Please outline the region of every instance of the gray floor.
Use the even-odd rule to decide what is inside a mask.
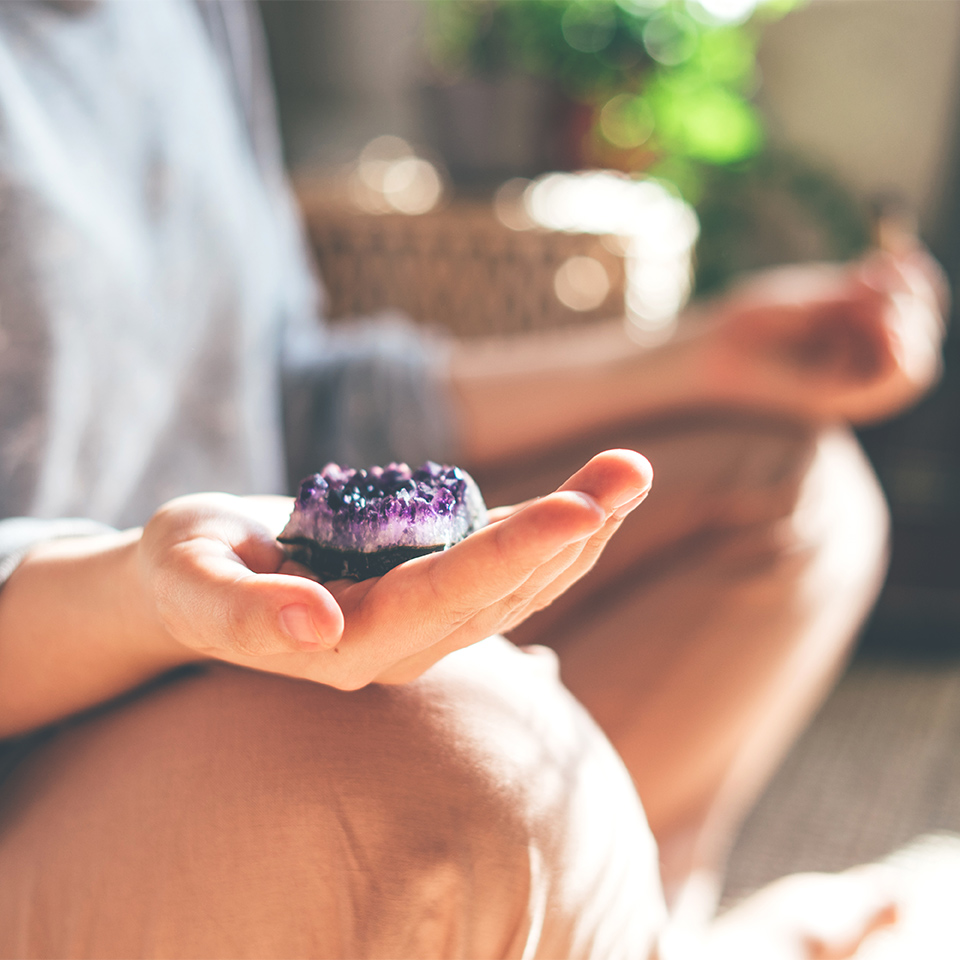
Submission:
[[[880,858],[921,834],[936,830],[960,831],[960,662],[927,664],[867,660],[855,662],[803,738],[798,743],[744,827],[733,855],[724,900],[727,904],[785,873],[812,870],[836,870]]]

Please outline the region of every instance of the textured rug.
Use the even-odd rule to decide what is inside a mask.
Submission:
[[[940,830],[960,832],[960,661],[921,663],[871,659],[856,660],[806,733],[799,741],[744,826],[734,851],[723,899],[725,906],[784,874],[803,871],[835,871],[884,857],[922,834]]]

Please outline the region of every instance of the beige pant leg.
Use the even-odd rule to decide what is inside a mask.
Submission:
[[[592,573],[553,606],[515,632],[516,640],[548,644],[559,652],[563,680],[604,729],[632,773],[654,832],[667,854],[675,844],[688,847],[664,873],[671,884],[696,866],[717,867],[734,829],[834,679],[877,592],[886,561],[887,511],[872,473],[848,430],[820,430],[772,421],[719,415],[682,418],[610,439],[648,455],[656,472],[651,496],[625,523]],[[515,476],[507,497],[546,488],[572,465],[558,461]]]
[[[96,957],[591,958],[646,958],[664,916],[654,846],[626,771],[597,728],[557,681],[555,657],[521,652],[497,637],[447,658],[414,684],[344,693],[321,686],[217,665],[168,682],[65,728],[21,764],[0,792],[0,957]]]

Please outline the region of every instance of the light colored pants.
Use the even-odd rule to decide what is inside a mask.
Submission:
[[[665,916],[655,848],[634,789],[636,783],[663,835],[715,806],[734,809],[754,796],[835,672],[876,589],[885,541],[885,515],[874,483],[849,437],[774,424],[730,419],[677,421],[636,441],[657,469],[656,492],[621,533],[592,580],[542,616],[521,639],[554,640],[564,678],[594,715],[609,739],[558,680],[554,653],[523,651],[496,637],[447,658],[412,685],[347,692],[217,665],[186,672],[65,727],[32,752],[0,790],[0,957],[76,957],[637,958],[649,957]],[[528,493],[523,484],[549,480],[550,465],[539,464],[503,495]]]

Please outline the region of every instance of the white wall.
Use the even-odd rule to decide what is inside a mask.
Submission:
[[[767,30],[761,51],[762,97],[775,139],[797,146],[813,156],[831,163],[855,190],[869,194],[894,187],[921,213],[924,225],[933,226],[960,113],[956,93],[960,55],[960,3],[955,0],[820,0],[794,12]]]

